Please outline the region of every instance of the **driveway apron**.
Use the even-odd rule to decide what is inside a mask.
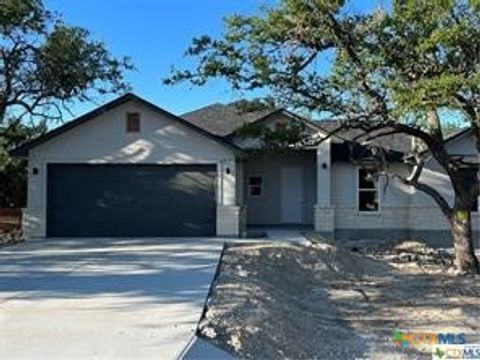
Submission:
[[[0,249],[0,358],[84,359],[89,358],[133,359],[176,359],[193,335],[203,307],[222,247],[222,239],[210,238],[157,238],[153,239],[70,239],[38,240]]]

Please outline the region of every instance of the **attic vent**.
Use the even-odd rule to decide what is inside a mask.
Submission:
[[[138,113],[127,113],[126,118],[126,131],[130,133],[136,133],[140,132],[140,114]]]

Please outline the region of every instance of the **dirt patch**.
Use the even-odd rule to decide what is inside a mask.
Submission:
[[[410,348],[400,350],[391,340],[395,330],[415,332],[464,332],[469,342],[480,341],[480,282],[478,278],[456,277],[448,272],[448,264],[428,262],[427,268],[410,264],[416,261],[414,257],[408,262],[400,255],[413,251],[410,245],[380,249],[366,246],[353,249],[326,241],[320,241],[309,246],[289,243],[263,243],[236,245],[226,248],[217,280],[207,304],[207,310],[199,325],[199,333],[224,349],[242,358],[278,359],[282,358],[351,359],[359,358],[382,359],[431,358],[431,354]],[[394,253],[403,259],[399,264]],[[431,257],[436,257],[427,249]]]

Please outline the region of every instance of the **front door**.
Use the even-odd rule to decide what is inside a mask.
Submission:
[[[303,186],[302,171],[300,167],[286,167],[281,169],[281,215],[282,223],[287,224],[298,224],[303,222],[302,212],[303,196]]]

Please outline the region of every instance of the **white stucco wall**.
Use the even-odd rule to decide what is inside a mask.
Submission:
[[[410,224],[411,230],[419,230],[421,231],[430,229],[441,230],[449,230],[449,224],[445,217],[431,197],[419,191],[415,191],[411,201]],[[420,181],[434,187],[452,206],[454,201],[454,192],[449,178],[437,162],[433,158],[429,158],[426,162],[425,168],[421,174]],[[447,150],[450,154],[459,155],[480,156],[477,152],[473,135],[459,137],[447,145]],[[479,211],[472,213],[472,226],[474,231],[480,231],[480,215]]]
[[[453,206],[454,193],[448,176],[441,167],[434,159],[430,157],[426,160],[425,168],[422,173],[420,180],[425,183],[432,186],[444,196],[449,203]],[[455,155],[480,156],[477,152],[473,135],[468,136],[463,136],[453,141],[446,146],[448,152]],[[432,199],[428,196],[419,192],[412,201],[412,205],[420,207],[430,206],[434,204]]]
[[[332,202],[335,209],[335,229],[403,229],[408,227],[408,209],[412,192],[395,179],[388,179],[382,176],[379,180],[379,206],[380,208],[378,212],[362,212],[358,211],[358,166],[345,162],[335,162],[332,167]],[[390,170],[403,173],[407,170],[402,164],[390,164]]]
[[[356,231],[362,236],[369,233],[365,230],[377,229],[384,231],[387,236],[390,230],[393,235],[396,230],[399,236],[419,234],[421,236],[429,233],[434,237],[447,236],[450,228],[447,220],[431,197],[411,187],[401,184],[398,180],[390,179],[386,187],[386,178],[381,178],[379,187],[380,211],[375,213],[361,212],[357,211],[358,203],[357,165],[345,162],[335,162],[332,167],[332,201],[335,212],[335,230],[342,232],[350,236]],[[436,189],[452,204],[453,200],[453,191],[448,177],[433,159],[428,159],[420,180]],[[446,147],[451,154],[477,155],[473,136],[459,138]],[[407,175],[409,170],[405,164],[390,164],[390,172]],[[480,213],[472,213],[472,226],[476,237],[480,231]]]
[[[102,114],[96,118],[40,145],[29,152],[28,196],[25,222],[35,229],[37,236],[45,233],[45,221],[44,217],[46,204],[47,163],[133,163],[166,164],[216,164],[218,169],[217,188],[217,200],[219,207],[236,207],[236,174],[235,155],[233,150],[181,124],[181,123],[135,101],[130,101]],[[141,133],[127,133],[125,119],[127,112],[139,112],[141,119]],[[40,172],[36,175],[32,174],[33,168],[37,168]],[[28,218],[30,212],[32,217]]]

